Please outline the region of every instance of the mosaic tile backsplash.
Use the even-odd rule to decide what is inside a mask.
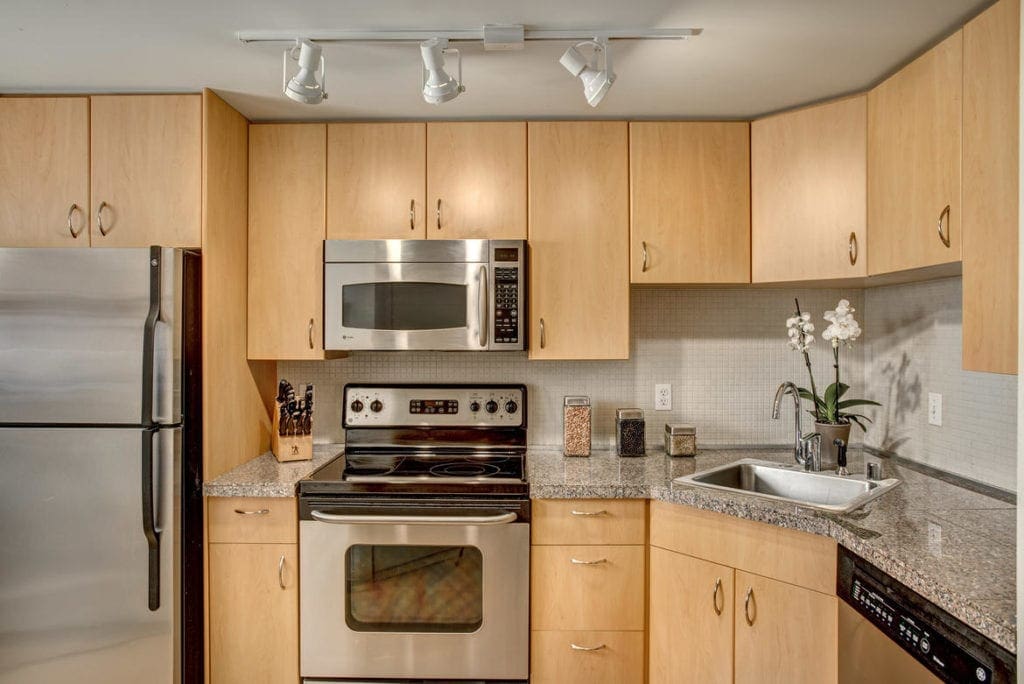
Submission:
[[[872,290],[634,288],[632,292],[631,359],[623,361],[528,361],[525,353],[356,352],[346,359],[318,362],[279,362],[279,374],[296,384],[311,382],[317,385],[318,414],[313,428],[316,441],[341,441],[341,391],[345,382],[523,382],[529,389],[529,441],[536,446],[558,446],[561,442],[562,398],[568,394],[590,395],[594,409],[594,449],[614,447],[614,410],[633,406],[645,410],[647,447],[661,447],[665,422],[695,424],[699,446],[786,445],[793,441],[792,410],[788,404],[781,421],[771,420],[770,409],[776,386],[785,379],[806,385],[806,372],[801,355],[786,346],[785,320],[794,309],[794,297],[813,315],[817,333],[812,358],[819,387],[829,383],[831,350],[821,341],[822,315],[844,297],[855,307],[866,333],[852,349],[845,350],[842,369],[857,395],[887,403],[864,442],[1005,489],[1015,489],[1015,378],[960,372],[960,279]],[[926,429],[927,391],[943,392],[946,417],[943,428]],[[654,385],[672,384],[672,411],[654,411]],[[854,444],[863,439],[855,427]]]

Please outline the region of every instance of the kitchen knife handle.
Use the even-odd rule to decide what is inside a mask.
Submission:
[[[480,286],[478,300],[478,309],[480,325],[479,334],[479,343],[482,348],[486,348],[488,344],[489,312],[488,287],[488,274],[486,265],[480,265],[479,276]]]

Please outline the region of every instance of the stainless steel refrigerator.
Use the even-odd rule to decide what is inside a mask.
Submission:
[[[161,683],[202,681],[202,573],[200,275],[198,254],[155,247],[136,249],[0,249],[0,684],[72,681],[76,684]]]

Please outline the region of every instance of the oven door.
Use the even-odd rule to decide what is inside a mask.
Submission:
[[[325,263],[324,316],[325,348],[329,350],[446,350],[478,351],[488,349],[488,320],[490,309],[488,294],[488,265],[484,263]]]
[[[528,674],[529,596],[529,524],[508,510],[455,507],[383,509],[376,507],[355,508],[325,505],[312,508],[309,519],[300,520],[300,557],[301,673],[304,678],[390,678],[527,680]]]

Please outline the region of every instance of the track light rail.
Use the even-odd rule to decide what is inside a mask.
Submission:
[[[482,29],[393,30],[382,31],[374,30],[341,30],[327,29],[281,30],[246,30],[237,32],[237,39],[243,43],[264,42],[294,43],[298,36],[319,43],[349,42],[372,43],[417,43],[436,37],[446,38],[450,43],[467,42],[484,43],[486,32]],[[684,40],[689,37],[701,35],[703,28],[644,28],[622,29],[555,29],[523,28],[523,41],[581,41],[602,38],[610,41],[625,40]]]

